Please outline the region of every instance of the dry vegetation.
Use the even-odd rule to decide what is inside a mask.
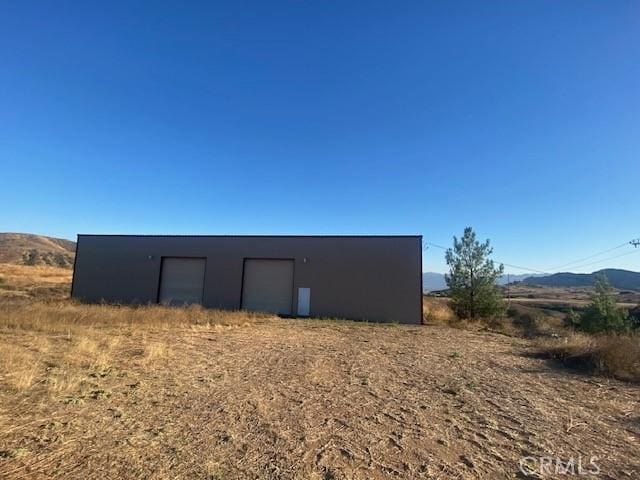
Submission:
[[[469,322],[458,319],[449,307],[447,298],[426,296],[423,300],[423,322],[428,325],[444,325],[472,330],[486,330],[516,336],[533,339],[540,355],[559,362],[567,367],[581,371],[601,375],[605,375],[627,381],[640,382],[640,333],[590,335],[574,331],[566,326],[566,313],[548,308],[534,307],[528,304],[511,303],[504,317],[492,319],[482,322]]]
[[[457,322],[458,320],[456,316],[450,307],[448,298],[423,296],[423,301],[422,305],[423,309],[423,323],[429,325],[451,325]]]
[[[0,263],[0,299],[29,299],[40,298],[44,299],[61,298],[65,298],[69,296],[72,273],[71,269],[47,266],[29,266],[5,263]]]
[[[127,359],[144,366],[171,357],[170,338],[163,334],[161,340],[154,340],[155,334],[187,329],[193,331],[243,326],[262,317],[258,315],[236,312],[219,312],[198,308],[173,309],[166,307],[124,307],[101,305],[83,305],[68,301],[44,301],[40,302],[0,302],[0,331],[3,335],[0,352],[4,362],[1,380],[14,391],[29,391],[33,395],[46,397],[52,394],[77,394],[75,400],[85,398],[88,393],[84,387],[90,386],[95,382],[87,381],[87,370],[91,379],[108,375],[114,363]],[[5,341],[16,336],[22,338],[23,344]]]
[[[284,320],[275,317],[189,308],[91,306],[60,300],[0,299],[0,478],[280,478],[284,479],[395,478],[505,478],[517,475],[520,456],[597,457],[605,478],[637,478],[640,474],[640,411],[638,386],[606,378],[569,373],[536,356],[536,347],[530,340],[490,332],[453,329],[443,324],[418,327],[315,320]],[[424,310],[433,323],[451,321],[446,303],[438,302]]]
[[[475,330],[489,330],[510,335],[527,337],[550,336],[565,331],[564,325],[565,314],[557,311],[513,303],[507,309],[504,317],[472,322],[458,318],[449,305],[449,299],[445,297],[437,297],[423,296],[423,323],[427,325],[444,325]]]
[[[509,285],[509,294],[515,303],[536,306],[549,307],[558,309],[562,309],[568,307],[578,307],[587,305],[590,301],[594,290],[593,287],[559,287],[535,285],[531,285],[519,283]],[[614,287],[613,293],[619,305],[628,307],[632,307],[640,303],[640,292],[634,291],[615,289]],[[505,296],[507,296],[507,287],[503,287],[502,289]]]
[[[10,263],[28,265],[32,266],[39,265],[45,265],[57,267],[72,268],[75,255],[75,242],[69,240],[49,237],[40,235],[17,233],[6,233],[0,232],[0,263]]]
[[[572,332],[561,338],[540,340],[539,345],[542,353],[571,367],[593,373],[612,376],[619,379],[636,382],[640,382],[640,334],[612,334],[590,335]]]

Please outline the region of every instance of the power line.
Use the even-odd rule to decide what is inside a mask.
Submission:
[[[640,253],[640,250],[632,250],[632,251],[611,257],[580,265],[578,265],[571,268],[576,269],[591,265],[596,264],[629,255],[634,254]]]
[[[449,248],[431,242],[423,241],[424,244],[430,245],[441,249],[446,250]]]
[[[500,263],[506,266],[517,269],[531,272],[536,273],[540,273],[542,274],[546,273],[548,273],[543,271],[526,267],[511,264],[499,261],[500,260],[495,260],[495,262]],[[440,249],[447,250],[448,248],[441,245],[426,241],[423,242],[423,243]]]
[[[629,245],[636,247],[640,247],[640,238],[636,239],[633,239],[616,246],[582,258],[558,266],[544,271],[527,267],[511,264],[497,260],[495,261],[509,267],[525,271],[543,274],[568,266],[572,266],[572,269],[576,269],[626,256],[638,252],[636,250],[619,255],[614,256],[591,262],[585,264],[575,265],[574,264],[582,262],[616,250]],[[441,249],[447,250],[447,247],[431,242],[424,241],[425,244]]]
[[[526,267],[510,264],[503,262],[498,262],[504,265],[509,267],[527,271],[543,274],[548,274],[548,272],[543,271]]]
[[[549,268],[550,271],[557,270],[561,268],[585,261],[599,256],[626,246],[632,242],[624,242],[624,243],[608,249],[599,252],[592,255],[575,260],[555,267]]]

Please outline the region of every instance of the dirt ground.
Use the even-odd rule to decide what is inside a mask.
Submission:
[[[76,391],[44,391],[47,375],[59,368],[74,334],[5,327],[0,333],[0,349],[33,355],[39,369],[28,388],[11,386],[7,370],[0,377],[0,478],[178,478],[211,479],[242,478],[317,479],[366,478],[519,478],[518,460],[523,456],[596,459],[601,479],[640,478],[640,386],[570,373],[533,356],[530,342],[493,333],[465,331],[442,326],[371,325],[337,321],[285,320],[269,317],[238,324],[151,328],[143,332],[98,325],[101,336],[113,339],[113,358],[99,369],[95,362],[78,367],[84,377]],[[155,346],[143,355],[144,346]]]

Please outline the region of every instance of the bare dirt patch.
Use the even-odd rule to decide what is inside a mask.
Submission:
[[[506,478],[518,475],[518,461],[522,456],[596,457],[604,478],[637,478],[640,474],[640,389],[636,385],[554,369],[551,364],[534,356],[530,341],[493,333],[467,331],[441,326],[410,327],[310,320],[292,320],[190,309],[95,307],[64,304],[33,304],[25,315],[25,305],[3,307],[0,328],[0,478],[284,478]]]

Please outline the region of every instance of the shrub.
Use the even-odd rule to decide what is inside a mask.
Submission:
[[[458,320],[456,316],[449,306],[445,299],[424,296],[423,299],[423,324],[450,324],[455,322]]]
[[[529,306],[517,304],[513,304],[507,310],[507,317],[516,329],[518,329],[520,334],[528,337],[547,336],[556,334],[563,331],[564,316],[562,313],[545,309]]]
[[[615,299],[612,293],[612,288],[604,274],[601,274],[596,277],[595,292],[592,296],[592,302],[585,310],[580,317],[571,319],[577,328],[589,333],[608,332],[620,332],[630,327],[627,321],[628,315],[627,310],[617,306]]]
[[[592,335],[587,335],[579,333],[574,333],[565,338],[550,340],[549,339],[539,342],[540,352],[549,357],[560,361],[567,366],[588,371],[594,373],[608,375],[625,380],[640,381],[640,335],[636,333],[630,334],[621,334],[615,333]]]

